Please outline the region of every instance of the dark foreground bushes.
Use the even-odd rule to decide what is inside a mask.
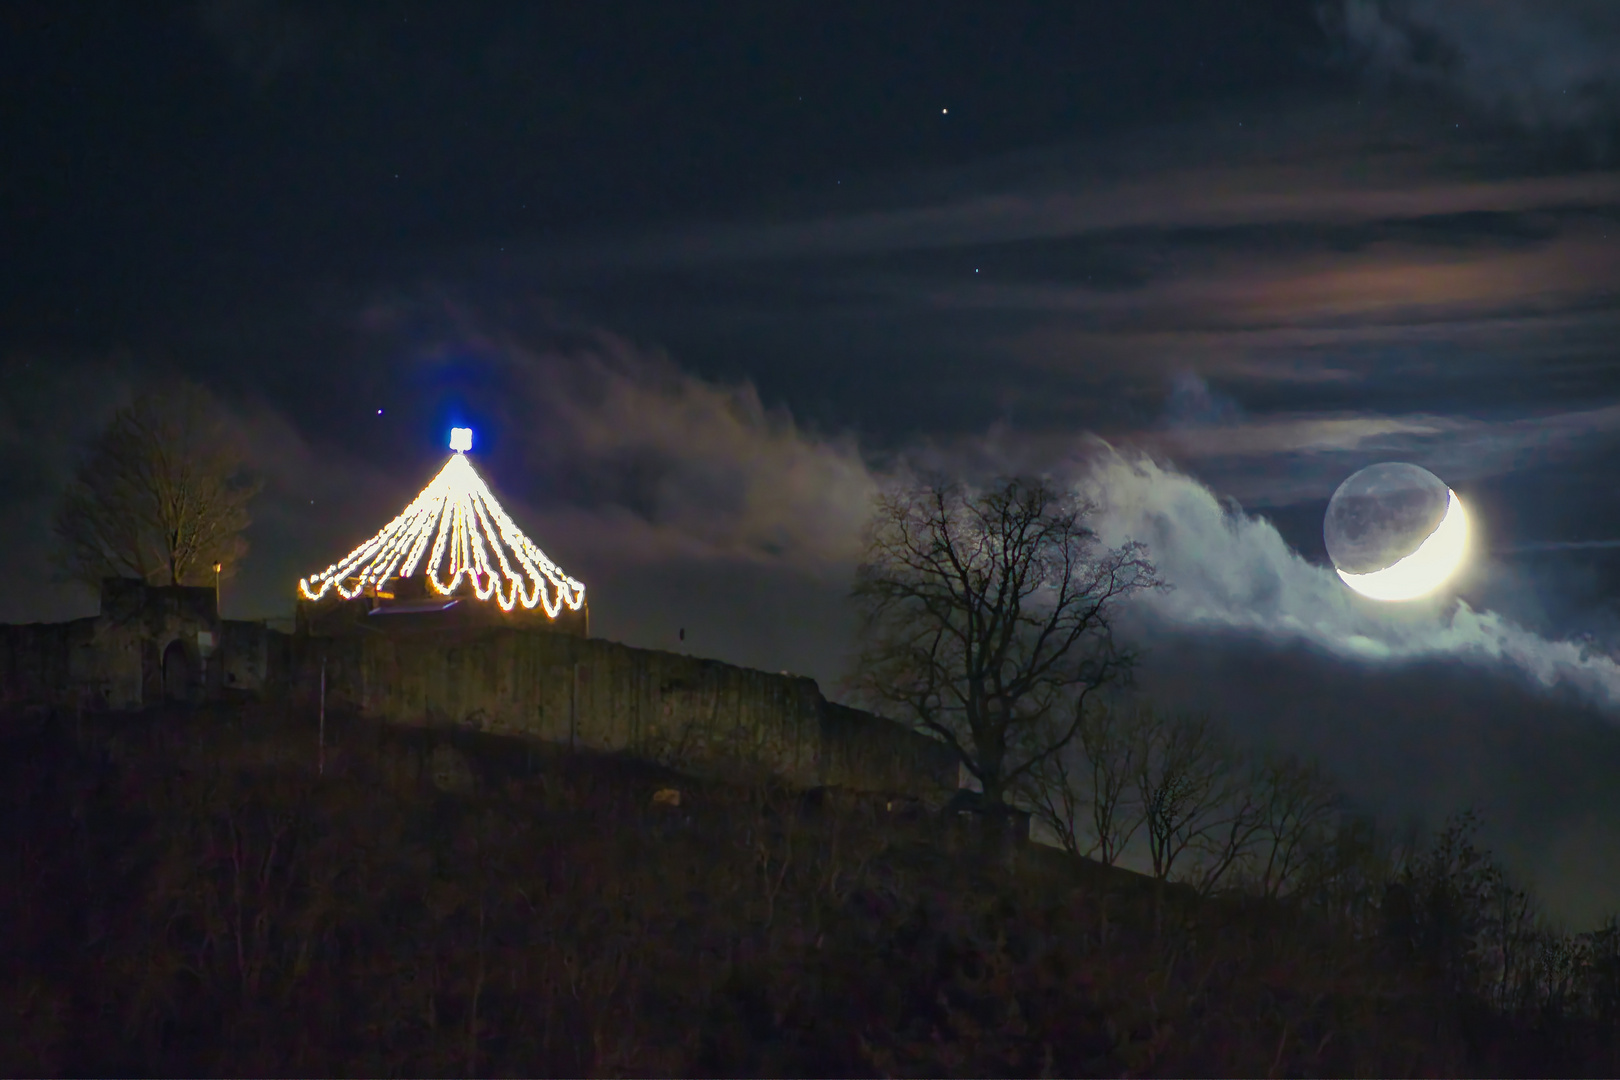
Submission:
[[[796,795],[761,786],[700,786],[625,761],[553,754],[503,742],[379,728],[336,724],[325,777],[315,776],[313,725],[238,709],[168,717],[9,717],[0,754],[0,846],[9,861],[0,877],[0,1071],[36,1075],[1374,1075],[1609,1071],[1598,1029],[1483,1014],[1395,934],[1372,934],[1354,895],[1317,907],[1155,894],[1144,880],[1034,848],[1011,861],[885,812],[883,803],[845,798],[809,810]],[[666,786],[681,790],[679,807],[651,801]]]

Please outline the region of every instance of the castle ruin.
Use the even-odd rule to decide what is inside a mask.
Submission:
[[[958,788],[958,760],[945,744],[883,718],[829,702],[812,678],[751,670],[720,662],[590,638],[583,585],[565,574],[518,530],[463,455],[471,436],[458,429],[456,453],[420,496],[382,531],[325,571],[301,580],[295,628],[288,634],[260,622],[221,619],[215,589],[111,579],[103,583],[98,615],[65,623],[0,626],[0,700],[88,710],[133,711],[157,705],[243,698],[279,701],[299,709],[345,709],[392,723],[470,729],[591,751],[628,753],[699,775],[767,774],[798,787],[830,786],[935,799]]]

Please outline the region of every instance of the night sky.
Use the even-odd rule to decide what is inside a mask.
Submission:
[[[144,379],[181,372],[209,386],[234,414],[266,490],[255,506],[248,560],[223,589],[229,617],[289,616],[297,577],[328,565],[402,509],[443,461],[452,423],[476,429],[475,460],[525,531],[589,589],[593,634],[814,675],[835,695],[850,645],[849,583],[871,492],[908,464],[977,477],[1034,469],[1105,496],[1104,537],[1144,539],[1175,589],[1133,615],[1145,690],[1172,704],[1214,711],[1256,742],[1319,754],[1354,795],[1393,819],[1479,806],[1494,844],[1576,926],[1620,906],[1620,727],[1620,467],[1620,5],[1604,0],[1136,0],[1132,3],[488,3],[364,5],[266,0],[125,4],[52,1],[0,7],[0,555],[8,571],[0,620],[60,619],[94,611],[94,597],[50,579],[48,519],[84,441]],[[1336,485],[1364,464],[1410,460],[1441,476],[1473,511],[1479,543],[1456,591],[1400,610],[1353,601],[1326,566],[1321,517]]]

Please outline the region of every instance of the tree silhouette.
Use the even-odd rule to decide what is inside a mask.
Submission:
[[[1260,894],[1273,899],[1299,883],[1311,871],[1310,863],[1330,846],[1333,829],[1340,814],[1342,798],[1316,761],[1303,761],[1293,756],[1273,756],[1264,760],[1254,778],[1260,812],[1257,853],[1253,885]]]
[[[247,506],[260,486],[245,476],[240,451],[216,402],[203,388],[188,382],[175,382],[140,394],[131,405],[119,410],[89,448],[59,506],[54,525],[60,563],[67,576],[95,587],[107,577],[138,577],[152,584],[209,584],[239,561],[247,549],[242,533],[249,521]]]
[[[867,699],[945,740],[982,785],[985,800],[995,806],[1027,774],[1070,743],[1078,734],[1088,696],[1128,674],[1133,657],[1111,633],[1118,606],[1126,597],[1159,584],[1155,569],[1137,542],[1107,550],[1087,523],[1097,507],[1041,481],[1013,478],[980,493],[940,480],[881,496],[853,593],[863,612],[863,644],[856,668],[856,684]]]
[[[1086,706],[1074,741],[1029,770],[1018,789],[1037,819],[1050,828],[1063,847],[1073,855],[1094,859],[1110,867],[1116,863],[1144,820],[1143,808],[1133,795],[1138,756],[1143,748],[1143,732],[1156,721],[1151,708],[1139,702],[1132,705],[1092,702]]]

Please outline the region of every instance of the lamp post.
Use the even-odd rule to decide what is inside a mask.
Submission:
[[[216,575],[216,617],[220,617],[220,586],[222,567],[222,562],[217,561],[212,565]]]

